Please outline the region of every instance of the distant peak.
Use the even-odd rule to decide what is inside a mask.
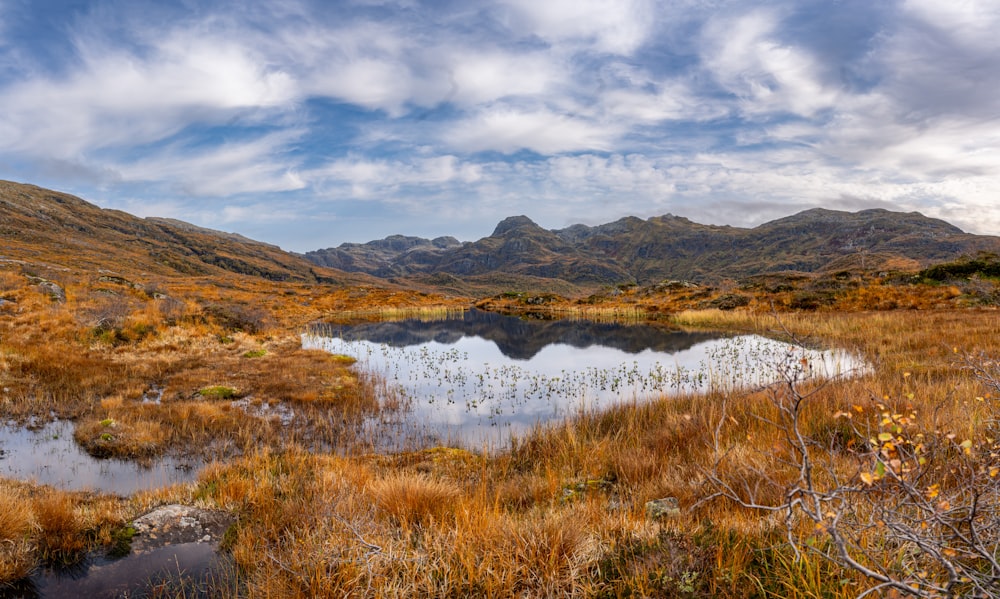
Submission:
[[[530,227],[537,228],[537,224],[529,218],[523,215],[507,217],[499,223],[491,236],[500,236],[515,229],[528,226]]]

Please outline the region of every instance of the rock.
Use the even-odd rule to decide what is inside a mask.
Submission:
[[[677,498],[673,497],[668,497],[650,501],[645,504],[645,511],[648,518],[656,520],[678,516],[680,512],[679,504]]]
[[[135,535],[132,540],[132,551],[145,551],[168,545],[177,545],[185,543],[218,543],[235,519],[232,514],[219,510],[211,510],[176,504],[171,504],[156,509],[134,520],[131,525],[135,530]]]
[[[54,302],[64,303],[66,300],[66,294],[62,287],[51,281],[43,280],[38,283],[38,287],[51,298]]]

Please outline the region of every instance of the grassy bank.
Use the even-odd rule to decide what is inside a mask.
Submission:
[[[843,515],[856,519],[873,499],[891,500],[890,470],[921,442],[933,462],[915,488],[935,511],[943,496],[959,507],[970,480],[955,473],[982,474],[984,504],[998,506],[989,474],[996,465],[997,391],[971,367],[995,368],[985,356],[1000,356],[1000,319],[993,309],[778,312],[752,305],[735,310],[658,311],[657,319],[683,326],[751,331],[847,348],[863,354],[873,367],[861,376],[827,383],[670,398],[612,409],[525,436],[504,453],[487,456],[447,447],[392,455],[364,454],[357,421],[381,409],[377,382],[342,359],[298,349],[295,326],[346,311],[402,313],[445,302],[435,298],[371,289],[340,290],[326,295],[313,287],[288,296],[276,288],[206,288],[190,282],[164,288],[169,301],[126,291],[108,301],[87,281],[63,281],[68,300],[56,303],[16,272],[0,280],[9,302],[0,307],[0,352],[4,418],[25,420],[51,413],[77,421],[77,441],[94,452],[145,458],[172,451],[196,451],[217,459],[196,482],[125,499],[69,493],[6,481],[0,487],[0,579],[13,580],[37,564],[113,543],[114,529],[152,505],[172,500],[218,506],[239,515],[228,545],[237,567],[221,596],[274,597],[346,596],[855,597],[879,582],[821,556],[831,543],[832,520],[817,522],[800,512],[755,510],[718,494],[727,487],[762,506],[779,505],[802,477],[795,433],[809,440],[817,487],[850,486],[857,509]],[[857,532],[865,563],[883,573],[919,564],[925,580],[937,575],[934,561],[917,559],[908,545],[875,521]],[[237,406],[240,401],[287,403],[302,416],[301,429]],[[663,518],[649,517],[647,501],[675,497],[681,513]],[[794,429],[788,428],[782,401],[799,398]],[[884,456],[883,473],[869,467],[884,448],[882,434],[897,446]]]

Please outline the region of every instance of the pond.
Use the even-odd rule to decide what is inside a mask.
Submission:
[[[32,481],[66,490],[89,490],[128,495],[140,490],[153,489],[180,482],[194,480],[198,471],[190,461],[164,458],[147,465],[113,459],[97,459],[85,452],[73,439],[73,423],[68,421],[54,421],[43,426],[28,428],[11,424],[0,425],[0,477]]]
[[[304,347],[357,357],[360,367],[382,375],[390,386],[386,393],[402,398],[403,408],[395,419],[376,423],[384,449],[414,448],[443,444],[488,450],[506,447],[512,435],[522,435],[536,425],[562,421],[568,417],[625,402],[646,401],[666,395],[715,390],[727,390],[767,384],[790,372],[796,377],[839,376],[859,367],[861,362],[844,352],[811,350],[755,335],[723,336],[714,333],[673,331],[644,325],[623,325],[574,320],[532,321],[472,309],[457,317],[433,321],[411,320],[360,324],[354,326],[318,325],[302,337]]]

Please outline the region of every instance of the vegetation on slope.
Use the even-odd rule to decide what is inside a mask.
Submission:
[[[444,286],[457,284],[446,278],[459,277],[463,283],[479,285],[485,295],[508,289],[569,294],[589,292],[602,285],[631,284],[649,286],[668,279],[716,285],[725,280],[758,275],[828,273],[851,268],[872,272],[900,269],[915,270],[934,263],[984,251],[1000,251],[1000,237],[968,235],[950,224],[914,213],[867,210],[854,213],[815,209],[748,229],[706,225],[669,215],[644,220],[633,217],[594,227],[579,225],[548,232],[524,216],[505,218],[490,236],[463,244],[398,237],[306,253],[306,257],[316,263],[424,285],[434,285],[433,277],[444,277]],[[508,284],[513,277],[525,277],[520,286]]]
[[[380,382],[348,359],[300,350],[297,333],[316,320],[354,321],[461,308],[471,301],[370,285],[331,285],[307,279],[281,282],[219,269],[204,277],[156,269],[139,252],[111,262],[114,235],[81,235],[70,249],[36,227],[11,233],[0,266],[0,413],[5,421],[74,420],[76,440],[94,454],[144,459],[179,451],[214,460],[196,481],[127,497],[65,492],[24,482],[0,479],[0,581],[15,581],[43,563],[75,563],[90,549],[116,546],[124,523],[154,506],[176,502],[222,508],[239,516],[225,546],[234,564],[211,589],[160,588],[177,596],[260,597],[352,596],[851,597],[874,590],[921,596],[991,595],[1000,508],[1000,419],[998,286],[988,255],[908,273],[847,268],[821,276],[780,274],[703,286],[678,280],[612,287],[581,299],[514,292],[483,300],[482,306],[545,318],[572,316],[760,332],[860,351],[872,368],[849,379],[669,398],[587,414],[518,439],[510,450],[492,455],[445,447],[386,455],[374,452],[362,420],[399,407]],[[653,518],[646,502],[675,497],[679,514]],[[288,422],[254,406],[288,405],[296,415]],[[819,512],[787,499],[821,499]],[[852,566],[839,551],[843,546],[864,570]]]

